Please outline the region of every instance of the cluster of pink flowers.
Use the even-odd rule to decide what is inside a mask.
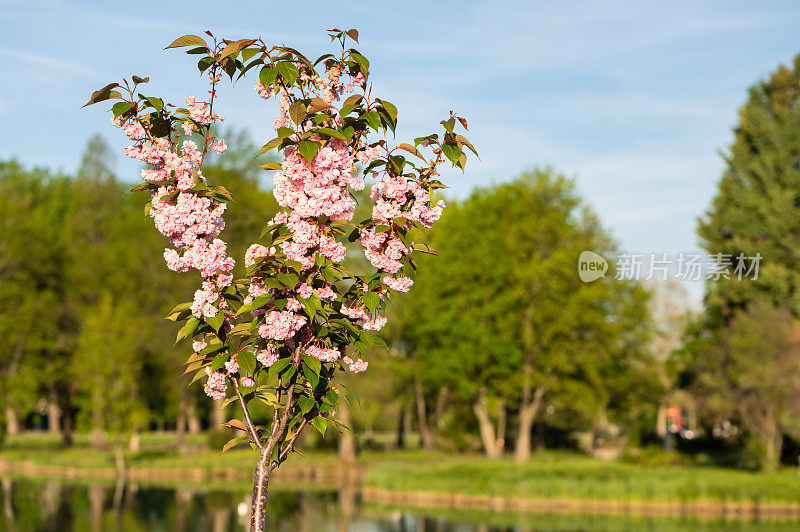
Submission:
[[[390,288],[398,292],[404,293],[408,292],[414,283],[413,279],[405,277],[400,277],[396,278],[387,276],[382,279],[384,284]]]
[[[344,363],[348,364],[349,369],[354,373],[359,373],[364,371],[368,368],[368,363],[360,358],[355,361],[349,356],[345,356],[342,360]]]
[[[429,193],[418,183],[399,176],[385,179],[378,182],[371,188],[371,197],[374,204],[372,214],[374,219],[380,220],[384,226],[391,228],[395,227],[394,219],[402,217],[407,220],[405,230],[411,227],[410,221],[419,222],[423,227],[430,228],[434,222],[438,220],[445,206],[443,201],[439,201],[436,205],[432,207]],[[395,274],[403,265],[403,259],[410,251],[400,239],[391,237],[389,232],[379,232],[374,230],[361,230],[361,240],[366,258],[378,269]],[[390,281],[387,285],[400,292],[407,292],[413,281]]]
[[[204,368],[208,378],[204,388],[205,393],[211,398],[215,400],[225,399],[226,394],[227,385],[226,382],[226,374],[221,372],[212,372],[209,367]]]
[[[283,224],[291,235],[269,250],[260,244],[252,244],[245,254],[245,266],[253,266],[263,257],[276,253],[278,248],[290,260],[300,263],[302,272],[315,268],[318,254],[337,264],[345,259],[346,249],[329,231],[330,222],[352,220],[356,205],[350,191],[363,190],[365,183],[357,174],[356,163],[366,166],[381,156],[383,148],[377,144],[371,146],[351,145],[345,140],[329,138],[309,163],[293,145],[284,149],[281,171],[274,175],[274,195],[279,205],[285,208],[268,225]],[[404,217],[408,221],[402,229],[409,229],[413,221],[427,228],[440,217],[444,202],[431,207],[429,195],[419,183],[400,177],[384,179],[372,187],[373,215],[385,227],[361,230],[360,235],[366,258],[379,270],[388,274],[382,279],[387,288],[377,289],[381,298],[387,297],[388,289],[405,293],[413,286],[413,279],[397,275],[411,250],[396,235],[395,218]],[[367,362],[343,357],[339,347],[321,347],[306,327],[308,321],[297,298],[307,300],[316,294],[321,300],[332,301],[339,296],[327,283],[314,289],[310,281],[297,283],[294,288],[274,292],[266,288],[261,280],[252,279],[245,304],[268,292],[274,296],[267,309],[254,311],[253,316],[260,316],[259,335],[270,342],[268,348],[257,351],[257,360],[265,366],[273,365],[280,358],[277,349],[271,342],[286,342],[288,346],[305,345],[307,354],[325,362],[343,361],[354,372],[365,371]],[[344,93],[366,84],[367,75],[358,72],[345,87],[343,64],[329,63],[325,76],[309,75],[300,64],[300,80],[327,103],[333,103]],[[386,318],[365,308],[359,299],[342,305],[341,312],[366,330],[379,331],[386,323]],[[280,112],[274,122],[275,129],[290,128],[299,135],[318,125],[308,121],[295,125],[289,113],[292,102],[290,93],[281,87],[277,94]],[[263,98],[270,98],[275,94],[257,80],[253,89]],[[286,306],[280,310],[271,305],[280,298],[287,298]],[[339,119],[332,119],[322,126],[336,127]]]
[[[271,88],[265,87],[260,80],[256,80],[255,85],[255,90],[263,99],[268,99],[272,97],[272,92]]]
[[[262,364],[266,367],[272,366],[279,358],[279,353],[273,344],[269,344],[266,349],[258,350],[256,352],[256,359]]]
[[[307,322],[307,318],[303,315],[288,310],[280,311],[274,310],[266,313],[265,317],[265,321],[258,329],[259,333],[263,338],[281,341],[287,340],[293,337]]]
[[[151,191],[152,199],[149,213],[157,229],[168,238],[174,247],[165,250],[164,255],[168,268],[180,272],[197,269],[204,278],[202,288],[196,291],[191,309],[193,316],[200,318],[211,318],[229,307],[219,292],[231,283],[234,260],[227,255],[226,243],[218,237],[224,227],[223,214],[227,204],[200,195],[194,191],[196,185],[205,181],[200,169],[203,153],[194,141],[172,142],[167,138],[148,138],[142,123],[135,119],[127,120],[117,116],[111,123],[120,128],[135,143],[125,149],[126,156],[150,165],[141,172],[145,182],[157,182],[160,187]],[[192,120],[201,125],[209,125],[214,118],[209,103],[198,103],[193,95],[186,99],[186,108]],[[209,378],[204,390],[211,398],[220,398],[225,396],[225,373],[207,371]],[[216,153],[223,153],[227,148],[224,139],[217,139],[209,145]],[[182,129],[186,135],[191,134],[195,127],[187,121]],[[204,340],[192,344],[197,352],[206,346]],[[226,319],[226,327],[231,326]]]
[[[365,330],[378,331],[387,323],[387,318],[382,316],[372,314],[365,308],[357,305],[351,306],[343,305],[340,312],[353,320],[358,321]]]
[[[334,347],[329,348],[325,348],[314,345],[306,347],[306,354],[307,354],[324,362],[335,362],[341,358],[341,354],[338,348]]]

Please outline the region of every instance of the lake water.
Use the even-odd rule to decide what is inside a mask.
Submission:
[[[94,484],[40,481],[0,478],[0,498],[2,502],[0,530],[12,532],[53,531],[202,532],[247,531],[249,492],[243,485],[239,490],[213,489],[203,486],[163,487],[128,484]],[[333,491],[309,489],[298,491],[282,486],[270,492],[270,513],[268,530],[278,532],[451,532],[632,531],[662,532],[678,530],[800,531],[800,520],[754,521],[684,518],[652,518],[637,516],[562,515],[544,514],[505,514],[492,511],[403,508],[361,501],[356,490]]]

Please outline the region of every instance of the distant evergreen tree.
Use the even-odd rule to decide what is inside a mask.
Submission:
[[[764,81],[758,83],[750,89],[748,101],[739,111],[739,126],[734,130],[735,139],[724,158],[727,166],[718,185],[718,191],[710,208],[699,222],[698,232],[704,249],[709,253],[730,255],[734,266],[728,269],[730,279],[709,281],[707,303],[712,321],[729,321],[737,309],[745,308],[756,300],[765,300],[776,306],[788,306],[795,316],[800,316],[800,54],[791,68],[782,65]],[[757,280],[739,280],[733,270],[739,253],[749,258],[759,253],[762,257]]]

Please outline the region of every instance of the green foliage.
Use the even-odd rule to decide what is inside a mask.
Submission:
[[[800,317],[800,262],[795,251],[800,230],[800,165],[800,55],[791,67],[781,66],[750,89],[748,100],[739,110],[739,122],[734,131],[734,140],[724,157],[726,165],[710,208],[699,222],[698,231],[703,246],[710,254],[725,253],[736,263],[737,256],[761,257],[757,277],[739,279],[730,266],[722,279],[707,281],[706,314],[686,330],[684,346],[673,355],[671,364],[679,386],[691,391],[699,402],[701,420],[707,428],[723,421],[732,422],[739,431],[740,464],[757,457],[759,468],[772,469],[778,464],[783,434],[799,437],[796,407],[800,383],[796,341],[796,318]]]
[[[698,231],[702,245],[708,252],[728,254],[735,259],[741,253],[749,257],[760,253],[762,259],[757,280],[738,280],[729,267],[730,279],[708,282],[708,310],[715,320],[729,320],[735,311],[757,300],[769,301],[773,306],[788,306],[795,316],[800,316],[800,262],[795,251],[800,233],[800,217],[797,212],[800,200],[800,55],[791,68],[782,65],[765,80],[758,83],[750,89],[748,101],[739,111],[739,123],[734,131],[735,139],[724,156],[726,168],[718,184],[718,190],[710,208],[698,224]]]
[[[397,333],[428,389],[436,390],[446,386],[463,400],[472,401],[482,389],[492,397],[503,398],[513,414],[526,386],[546,388],[550,403],[562,414],[575,412],[591,421],[602,410],[610,410],[617,421],[627,421],[626,416],[637,414],[638,403],[658,386],[648,374],[651,361],[645,349],[647,338],[646,294],[639,286],[608,277],[593,283],[582,283],[577,274],[578,255],[588,249],[610,257],[615,248],[595,217],[575,194],[572,182],[550,170],[537,170],[507,184],[476,190],[465,202],[449,206],[428,243],[440,256],[419,258],[420,272],[409,304],[402,306],[402,330]]]

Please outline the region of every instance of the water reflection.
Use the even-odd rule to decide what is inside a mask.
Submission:
[[[199,486],[159,487],[120,483],[86,484],[51,481],[43,482],[2,478],[0,482],[3,509],[0,518],[0,530],[12,532],[47,531],[118,531],[137,532],[141,531],[218,532],[247,530],[248,521],[249,494],[243,485],[239,490],[211,490]],[[356,488],[349,486],[335,491],[298,491],[272,490],[268,530],[279,532],[526,532],[549,531],[620,531],[729,530],[746,531],[767,530],[800,530],[800,520],[758,522],[613,516],[531,514],[505,514],[483,511],[411,509],[361,502]]]

